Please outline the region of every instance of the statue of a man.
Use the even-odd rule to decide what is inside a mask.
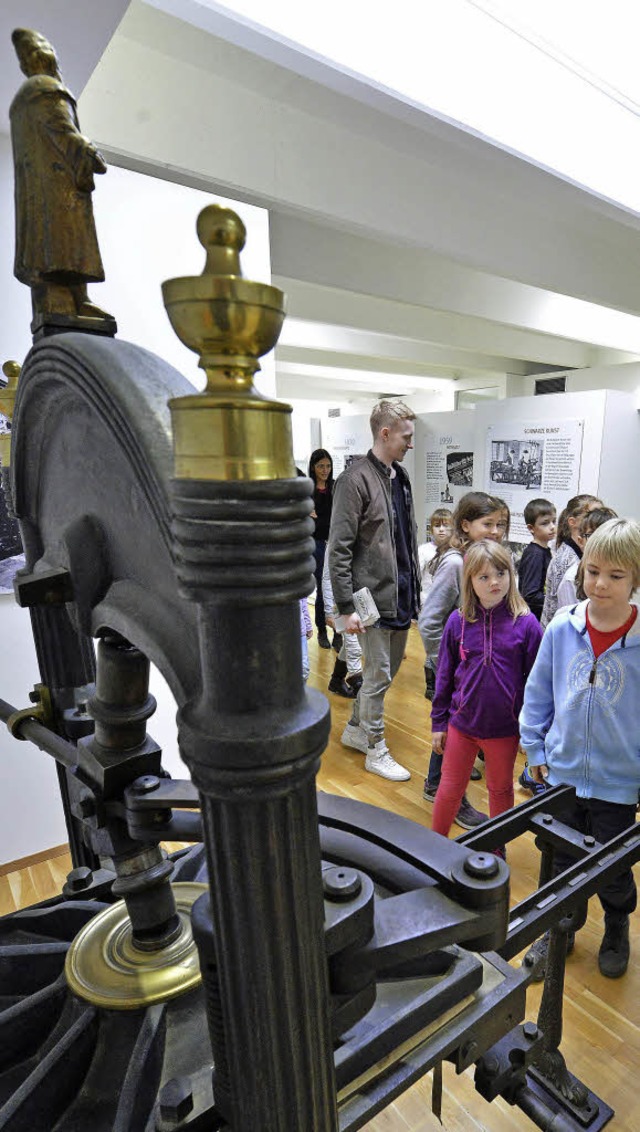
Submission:
[[[90,302],[87,295],[87,282],[104,281],[104,273],[94,224],[91,194],[94,188],[94,174],[106,173],[106,163],[94,145],[80,133],[74,99],[63,83],[54,49],[44,37],[31,30],[15,29],[12,39],[22,71],[27,77],[11,104],[10,115],[15,174],[16,243],[14,273],[19,280],[31,287],[35,325],[47,321],[73,325],[76,319],[105,320],[115,326],[112,317]]]

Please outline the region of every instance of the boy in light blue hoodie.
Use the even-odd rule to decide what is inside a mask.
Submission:
[[[602,525],[588,540],[581,565],[586,600],[560,611],[548,626],[526,687],[520,719],[521,738],[533,780],[551,785],[569,784],[576,789],[575,804],[559,818],[571,827],[594,836],[600,842],[606,842],[634,825],[640,787],[640,746],[638,740],[638,704],[640,700],[640,619],[631,595],[640,582],[640,524],[630,520],[612,519]],[[600,886],[598,893],[605,915],[605,931],[598,958],[600,973],[613,979],[625,974],[629,960],[629,915],[636,909],[637,893],[630,867]],[[534,968],[533,980],[543,979],[548,936],[532,946],[524,961]],[[556,874],[573,862],[570,858],[557,853],[555,863]],[[568,936],[568,952],[574,941]]]

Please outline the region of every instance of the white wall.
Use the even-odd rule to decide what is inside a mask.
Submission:
[[[598,494],[604,502],[612,506],[621,516],[640,520],[640,477],[638,473],[638,454],[640,450],[640,415],[637,410],[637,398],[635,393],[625,393],[609,390],[606,395],[604,429],[604,438],[601,455]]]
[[[96,303],[114,315],[118,324],[118,336],[159,354],[199,388],[204,384],[204,372],[198,368],[198,356],[183,346],[172,329],[162,303],[161,282],[174,276],[201,275],[206,255],[196,236],[196,217],[207,204],[221,203],[236,209],[247,228],[247,245],[241,257],[244,277],[266,282],[271,280],[268,213],[263,209],[112,166],[105,176],[95,178],[94,213],[106,278],[104,283],[90,285],[89,292]],[[30,290],[13,277],[13,173],[10,140],[0,134],[0,221],[5,251],[0,258],[0,292],[3,314],[0,324],[0,362],[10,357],[22,362],[31,345],[30,325],[31,317]],[[256,385],[266,396],[275,396],[275,368],[272,352],[262,362]]]
[[[0,132],[0,246],[2,250],[0,257],[0,296],[2,304],[2,317],[0,321],[0,365],[6,360],[12,359],[22,363],[31,345],[30,323],[32,315],[29,289],[18,282],[13,275],[14,233],[13,170],[10,138]]]
[[[322,445],[320,417],[326,415],[327,407],[325,402],[289,398],[285,396],[281,396],[278,389],[278,399],[286,402],[292,406],[292,429],[294,460],[297,467],[306,473],[311,452]]]
[[[158,353],[196,384],[203,385],[204,375],[197,367],[197,357],[180,343],[170,326],[162,302],[160,283],[168,277],[201,273],[205,254],[195,233],[196,216],[206,204],[219,201],[237,209],[248,229],[247,247],[241,258],[245,277],[268,282],[271,278],[267,211],[114,167],[96,181],[95,214],[107,281],[89,288],[94,300],[117,317],[120,336]],[[0,864],[26,857],[65,842],[66,834],[53,760],[29,744],[13,740],[0,725]],[[0,362],[11,357],[22,362],[31,345],[31,307],[29,290],[13,278],[13,174],[9,138],[0,134],[0,220],[4,251],[0,258],[0,294],[3,316],[0,322]],[[0,595],[0,697],[22,708],[27,705],[29,691],[39,678],[27,612],[17,608],[12,595]],[[174,701],[159,673],[153,673],[152,690],[158,700],[158,711],[149,723],[149,731],[166,752],[166,766],[176,778],[188,776],[177,752]],[[265,396],[275,396],[274,356],[270,354],[256,383]]]
[[[635,395],[637,405],[640,406],[640,364],[635,362],[613,365],[605,365],[566,371],[566,393],[573,393],[582,391],[611,389]],[[551,375],[543,373],[519,379],[522,385],[522,395],[533,394],[537,377],[543,379]]]
[[[0,723],[0,865],[64,843],[67,837],[54,760],[27,741],[19,741],[10,736],[4,725]],[[0,598],[0,635],[1,645],[0,674],[0,698],[20,709],[29,705],[29,692],[40,679],[32,637],[29,612],[17,606],[12,595],[2,594]]]
[[[421,480],[424,466],[425,439],[428,432],[451,431],[459,422],[460,428],[468,428],[469,420],[473,422],[474,471],[472,487],[476,490],[486,490],[486,441],[488,429],[525,421],[554,423],[577,420],[583,421],[583,440],[577,492],[589,492],[597,496],[624,516],[640,518],[640,478],[635,474],[640,446],[640,414],[636,410],[636,394],[604,389],[587,391],[544,396],[514,397],[477,404],[474,410],[424,416],[417,422],[414,491],[419,525],[424,523],[424,489]]]

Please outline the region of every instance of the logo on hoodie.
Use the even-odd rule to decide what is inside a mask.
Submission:
[[[614,652],[609,651],[602,654],[595,663],[595,672],[593,658],[585,653],[581,653],[574,658],[568,667],[567,680],[568,694],[567,707],[571,707],[574,701],[583,697],[586,692],[592,690],[599,708],[612,715],[617,704],[624,691],[625,679],[624,668]]]

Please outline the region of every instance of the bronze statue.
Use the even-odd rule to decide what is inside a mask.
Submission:
[[[63,83],[54,48],[43,36],[32,30],[16,29],[11,36],[22,71],[27,77],[11,104],[10,115],[15,173],[16,240],[14,272],[17,278],[31,287],[34,318],[33,331],[44,325],[56,329],[85,328],[115,334],[115,323],[112,317],[88,300],[87,283],[105,280],[95,229],[91,197],[94,186],[94,174],[105,174],[107,166],[97,147],[80,133],[75,100]]]

